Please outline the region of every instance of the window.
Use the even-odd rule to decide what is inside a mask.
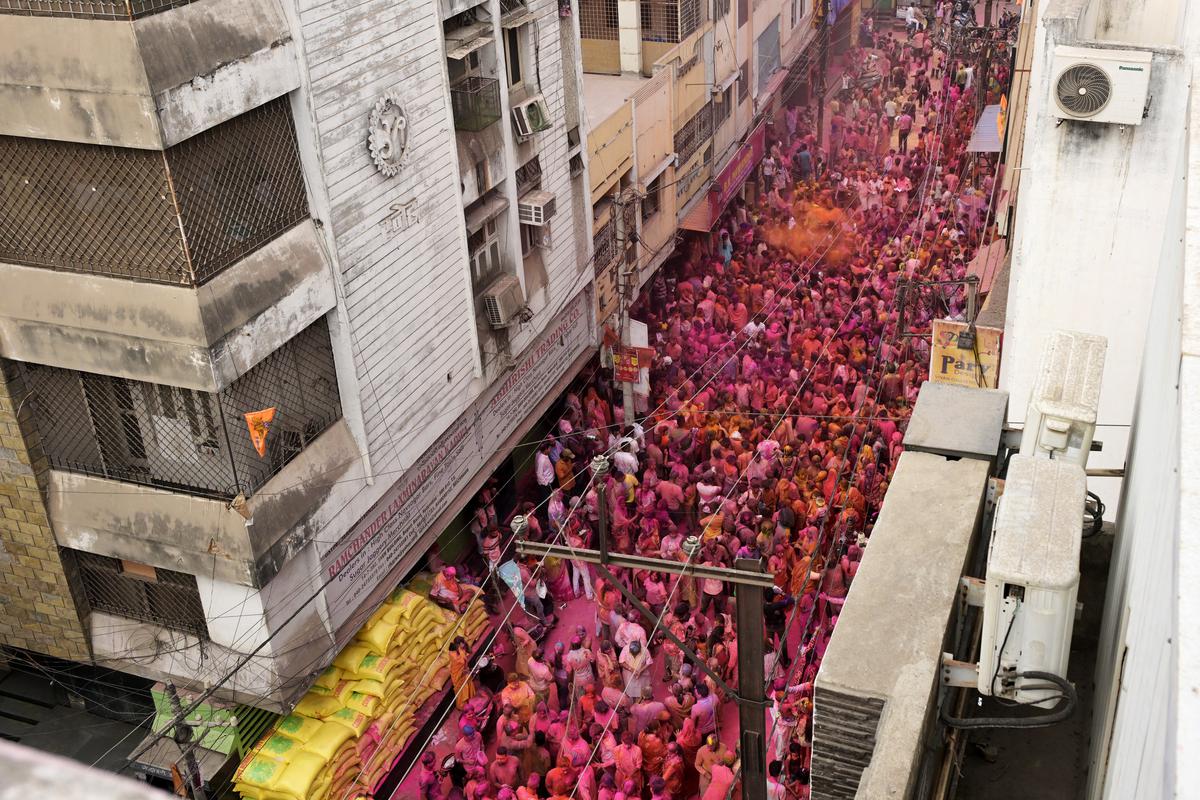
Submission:
[[[569,166],[570,174],[572,178],[578,177],[582,175],[584,170],[584,164],[581,154],[576,154],[570,157]]]
[[[675,136],[674,141],[674,148],[679,160],[679,165],[685,165],[706,141],[712,137],[712,102],[703,107],[696,115],[689,119]]]
[[[797,26],[805,15],[805,7],[804,0],[791,0],[791,24],[793,28]]]
[[[661,210],[661,196],[662,176],[661,174],[652,180],[647,188],[645,197],[642,199],[641,208],[641,218],[643,222],[648,220]]]
[[[731,6],[731,0],[714,0],[713,9],[713,17],[714,21],[719,20],[729,13]]]
[[[532,190],[541,188],[542,180],[542,173],[539,156],[535,156],[526,163],[516,169],[515,174],[517,193],[519,197]]]
[[[724,89],[719,96],[719,100],[714,105],[714,114],[713,127],[714,131],[720,127],[723,123],[731,117],[733,101],[733,87],[729,86]]]
[[[758,91],[763,92],[773,75],[781,66],[780,53],[779,18],[775,17],[759,37],[757,43]]]
[[[739,104],[750,98],[749,97],[748,89],[749,85],[749,78],[748,61],[742,64],[740,70],[737,82],[737,101]]]
[[[479,230],[469,235],[468,240],[469,258],[475,290],[480,292],[500,276],[503,271],[500,256],[500,250],[497,221],[493,219],[486,221]]]
[[[74,563],[78,570],[88,607],[93,610],[160,625],[172,629],[192,634],[206,640],[208,636],[207,623],[195,576],[77,550],[62,549],[63,560]]]
[[[540,226],[526,225],[520,226],[522,256],[527,258],[534,249],[549,249],[552,243],[550,224],[548,222]]]
[[[749,19],[749,0],[738,0],[738,14],[737,25],[739,28],[745,25]]]
[[[508,84],[510,89],[516,89],[522,85],[523,77],[523,70],[522,57],[523,51],[521,39],[523,35],[524,27],[506,29],[504,36]]]

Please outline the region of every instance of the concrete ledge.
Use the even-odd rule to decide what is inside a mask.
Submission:
[[[362,460],[345,420],[339,420],[268,481],[248,502],[254,525],[247,527],[243,518],[223,501],[162,489],[58,470],[49,471],[48,514],[59,546],[134,561],[245,586],[263,586],[276,574],[290,551],[288,542],[304,540],[305,520],[316,511],[336,482],[363,474]]]
[[[950,460],[929,453],[905,452],[901,457],[863,559],[850,590],[816,680],[814,716],[813,791],[823,797],[908,798],[919,760],[922,733],[930,714],[948,625],[973,537],[981,515],[989,464],[977,459]],[[862,720],[857,721],[845,711],[850,705],[863,709]],[[873,734],[874,746],[862,747]]]
[[[0,134],[141,149],[162,150],[299,87],[300,81],[296,50],[287,22],[276,0],[200,0],[134,21],[74,19],[0,14],[0,104]]]
[[[0,296],[0,355],[17,360],[211,392],[221,390],[334,307],[336,300],[332,273],[312,220],[305,220],[232,266],[202,287],[174,286],[0,263],[0,284],[8,288]]]

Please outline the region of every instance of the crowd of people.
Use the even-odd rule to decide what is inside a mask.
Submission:
[[[1007,79],[1001,67],[982,79],[920,31],[914,36],[870,32],[873,47],[851,55],[879,66],[877,83],[845,85],[828,108],[829,135],[821,136],[805,108],[787,108],[772,129],[755,202],[736,201],[711,244],[699,242],[657,275],[632,314],[647,323],[656,356],[635,419],[628,419],[602,370],[565,397],[565,413],[534,457],[534,491],[518,505],[531,539],[592,548],[603,521],[610,550],[725,568],[740,558],[758,559],[775,580],[764,601],[766,686],[769,696],[768,797],[808,798],[813,685],[901,451],[904,425],[926,371],[925,352],[897,335],[897,282],[961,279],[976,248],[983,242],[994,167],[965,154],[981,92],[993,91]],[[506,630],[509,641],[474,666],[464,642],[452,648],[449,674],[457,695],[452,737],[425,752],[416,770],[422,798],[633,800],[723,800],[738,796],[737,732],[726,687],[737,687],[738,647],[732,587],[727,581],[615,569],[616,578],[656,615],[648,620],[613,586],[583,561],[515,558],[491,488],[481,495],[472,529],[492,577],[484,590],[494,595],[511,587],[523,610]],[[915,310],[914,324],[960,311],[962,293],[949,292]],[[584,625],[554,626],[555,613],[575,601],[595,609]],[[436,589],[456,603],[459,576],[447,569]],[[609,457],[611,470],[596,476],[588,465],[597,454]],[[697,653],[706,670],[685,655],[685,648]]]

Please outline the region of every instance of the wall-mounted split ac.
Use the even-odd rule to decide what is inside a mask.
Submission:
[[[1057,46],[1054,51],[1050,88],[1051,112],[1060,119],[1127,125],[1140,125],[1147,108],[1152,57],[1150,52],[1131,50],[1112,50],[1067,46]]]

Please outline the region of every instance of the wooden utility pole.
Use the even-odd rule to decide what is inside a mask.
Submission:
[[[519,553],[539,557],[550,556],[593,564],[604,579],[620,591],[625,598],[646,620],[675,645],[688,660],[713,679],[724,692],[738,703],[743,798],[766,798],[765,738],[766,734],[765,712],[766,706],[763,670],[764,629],[763,624],[764,590],[774,586],[774,576],[763,572],[761,559],[738,559],[733,569],[694,564],[694,555],[701,545],[697,537],[689,537],[683,546],[689,557],[687,563],[621,553],[610,553],[608,549],[607,488],[605,483],[609,468],[609,458],[601,454],[592,460],[600,512],[597,549],[575,549],[565,545],[528,541],[523,537],[528,528],[522,517],[514,518],[512,526],[517,536],[516,548]],[[727,685],[691,647],[674,635],[648,607],[610,571],[609,565],[628,569],[670,573],[703,579],[710,578],[735,584],[739,683],[736,691]]]

